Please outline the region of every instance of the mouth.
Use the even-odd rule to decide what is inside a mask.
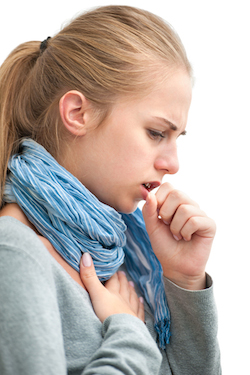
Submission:
[[[158,187],[159,185],[160,187],[160,183],[158,182],[150,182],[142,184],[148,192],[149,192]]]
[[[142,186],[142,191],[143,199],[146,200],[148,193],[152,191],[154,189],[160,186],[160,182],[156,181],[152,181],[154,182],[150,182],[144,183],[140,186]]]

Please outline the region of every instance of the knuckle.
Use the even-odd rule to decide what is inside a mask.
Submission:
[[[183,204],[178,207],[178,212],[181,216],[185,217],[189,216],[190,212],[190,206],[186,204]]]
[[[196,207],[200,209],[200,208],[199,204],[195,201],[192,200],[192,204]]]
[[[96,276],[96,274],[94,270],[90,270],[86,272],[83,274],[84,279],[88,279],[95,278]]]
[[[199,226],[200,218],[195,216],[194,216],[190,218],[189,221],[189,225],[193,228],[195,228]]]
[[[170,225],[170,230],[172,234],[177,235],[179,233],[179,229],[176,224],[172,222]]]
[[[181,191],[177,190],[172,190],[169,194],[169,196],[172,200],[176,201],[180,201],[178,200],[182,199],[183,195],[184,195]]]
[[[161,189],[168,190],[173,190],[174,189],[172,185],[173,184],[168,183],[170,182],[165,182],[161,185]]]
[[[162,220],[166,223],[167,222],[168,224],[171,220],[171,216],[170,216],[166,213],[164,209],[163,209],[159,211],[159,215]]]

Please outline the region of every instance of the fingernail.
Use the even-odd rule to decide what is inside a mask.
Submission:
[[[127,277],[125,272],[120,270],[117,272],[119,275],[125,275],[123,276]]]
[[[168,227],[170,223],[164,220],[163,219],[164,224],[168,225]]]
[[[82,257],[82,262],[84,267],[90,267],[92,264],[92,259],[89,253],[84,253]]]
[[[129,283],[133,288],[134,286],[134,282],[133,281],[129,281]]]
[[[179,238],[175,235],[173,235],[174,239],[177,241],[181,240],[179,239],[181,238]]]
[[[144,300],[143,297],[139,297],[139,301],[143,304],[144,304]]]

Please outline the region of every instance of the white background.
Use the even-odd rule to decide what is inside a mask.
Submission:
[[[179,34],[186,48],[190,60],[193,66],[196,80],[186,136],[179,143],[180,170],[177,175],[166,178],[179,189],[189,194],[217,222],[217,233],[207,270],[213,276],[219,319],[219,340],[221,348],[223,375],[250,374],[249,362],[250,306],[248,289],[249,271],[249,243],[250,179],[249,168],[250,154],[249,149],[250,73],[250,39],[249,4],[247,0],[232,1],[228,0],[156,0],[148,2],[137,0],[112,1],[96,0],[91,2],[91,7],[112,4],[131,5],[146,9],[161,16],[173,25]],[[30,40],[44,40],[48,36],[52,36],[68,21],[78,13],[90,8],[89,1],[74,1],[44,0],[40,2],[28,0],[1,1],[0,10],[0,64],[5,59],[10,51],[20,43]]]

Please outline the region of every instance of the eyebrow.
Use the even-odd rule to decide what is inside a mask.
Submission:
[[[156,118],[163,121],[164,123],[170,127],[170,129],[174,131],[178,131],[178,127],[172,123],[168,120],[164,118],[160,117],[156,117],[158,116],[154,117]],[[179,134],[182,135],[186,135],[187,133],[187,131],[185,130],[181,133]]]

